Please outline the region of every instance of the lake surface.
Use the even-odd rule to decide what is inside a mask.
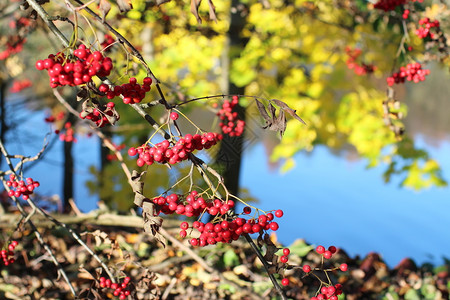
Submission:
[[[282,174],[260,161],[265,160],[265,150],[262,145],[258,145],[245,154],[242,178],[242,186],[250,188],[250,193],[261,201],[259,205],[263,210],[283,209],[285,213],[277,234],[280,242],[288,245],[298,238],[304,238],[307,242],[326,246],[333,245],[344,248],[351,256],[359,255],[363,256],[372,251],[379,252],[388,265],[394,267],[403,257],[410,257],[420,264],[427,262],[440,265],[443,256],[449,257],[450,237],[448,230],[450,226],[449,214],[450,210],[450,188],[433,188],[417,192],[398,187],[398,183],[384,184],[382,177],[383,167],[366,170],[364,161],[349,161],[331,154],[325,147],[318,147],[310,155],[300,154],[295,157],[296,166],[292,171]],[[448,156],[450,144],[446,143],[439,148],[425,147],[442,165],[443,169],[450,170],[450,161]]]

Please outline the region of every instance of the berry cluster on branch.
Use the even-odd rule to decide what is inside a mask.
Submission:
[[[331,300],[338,300],[338,296],[343,293],[342,286],[340,283],[334,284],[330,281],[328,273],[337,270],[344,272],[348,271],[348,265],[345,263],[340,264],[339,266],[331,269],[323,269],[323,264],[324,260],[328,260],[332,258],[335,253],[337,252],[337,248],[334,246],[329,246],[327,250],[323,245],[316,246],[315,252],[321,256],[322,260],[322,268],[313,268],[307,264],[303,265],[302,269],[308,276],[312,274],[316,271],[321,271],[325,273],[328,282],[322,281],[316,274],[315,277],[321,282],[320,289],[317,291],[316,296],[310,298],[310,300],[322,300],[326,299]]]
[[[137,82],[137,78],[131,77],[128,83],[111,87],[105,84],[101,84],[99,87],[99,92],[106,94],[107,99],[113,99],[118,96],[122,97],[124,104],[131,104],[140,103],[145,97],[146,93],[151,90],[152,79],[149,77],[145,77],[143,80],[143,84],[141,85]]]
[[[105,34],[103,42],[101,44],[102,49],[106,52],[110,52],[112,48],[110,47],[115,41],[115,40],[111,35],[107,34]]]
[[[109,124],[113,124],[121,118],[115,109],[115,102],[102,103],[96,99],[89,99],[83,103],[83,108],[79,115],[80,118],[89,120],[95,124],[99,128],[103,127]]]
[[[131,280],[131,278],[127,276],[128,277],[125,277],[121,283],[112,283],[111,279],[107,279],[104,277],[100,277],[99,282],[99,286],[102,288],[113,289],[112,294],[117,297],[119,297],[120,300],[127,299],[127,298],[131,293],[129,289],[127,289],[129,284]]]
[[[436,34],[430,31],[433,27],[436,32],[437,33],[440,29],[440,24],[438,20],[431,21],[429,18],[424,18],[418,21],[420,26],[415,32],[416,35],[420,38],[424,39],[426,38],[435,39],[436,35]]]
[[[353,69],[355,74],[359,76],[368,74],[373,73],[376,68],[375,66],[371,64],[359,63],[357,61],[362,52],[361,49],[357,48],[353,49],[347,46],[345,50],[347,55],[350,57],[346,60],[346,64],[349,69]]]
[[[66,55],[60,52],[55,55],[54,54],[50,54],[47,59],[36,61],[36,68],[39,70],[47,70],[50,80],[50,86],[54,88],[67,85],[76,86],[82,85],[92,81],[92,77],[97,76],[104,77],[109,75],[113,66],[111,58],[103,56],[103,54],[99,51],[95,51],[93,52],[82,43],[77,49],[73,51],[73,55],[64,56]]]
[[[8,192],[8,196],[17,198],[21,196],[23,200],[28,200],[30,195],[35,191],[33,190],[41,185],[38,181],[34,181],[32,178],[28,178],[24,181],[25,180],[18,180],[16,176],[14,174],[10,175],[8,182],[7,180],[6,182],[7,186],[11,188]]]
[[[374,4],[374,8],[379,9],[380,9],[386,12],[389,11],[394,10],[397,6],[404,5],[409,1],[407,0],[379,0],[378,2]]]
[[[217,115],[221,121],[219,124],[224,134],[227,134],[232,137],[235,136],[241,136],[244,130],[245,125],[245,121],[239,119],[238,112],[234,111],[233,110],[239,102],[238,96],[233,96],[232,101],[226,100],[223,103],[221,109],[217,113]]]
[[[9,243],[7,251],[6,249],[4,249],[0,251],[0,255],[4,265],[7,266],[12,264],[15,262],[14,253],[15,248],[18,244],[18,242],[14,240]]]
[[[228,213],[235,205],[234,200],[209,199],[205,199],[195,189],[185,196],[176,194],[171,194],[165,197],[161,196],[152,199],[152,202],[156,204],[158,208],[158,213],[183,215],[187,217],[200,217],[206,213],[213,217],[213,220],[209,222],[194,221],[191,226],[187,221],[180,223],[180,237],[185,238],[188,234],[189,228],[191,235],[194,230],[198,231],[197,237],[190,239],[191,246],[200,246],[213,245],[217,243],[230,243],[238,239],[242,234],[254,234],[269,230],[277,231],[279,227],[278,223],[273,221],[275,216],[279,218],[283,216],[283,212],[279,209],[274,214],[270,212],[266,214],[262,214],[256,219],[246,219],[242,217],[233,217]],[[251,208],[247,206],[242,214],[247,215],[251,213]],[[287,263],[287,255],[283,259]]]
[[[14,81],[12,86],[9,91],[12,93],[17,93],[27,88],[32,86],[32,84],[30,80],[29,79],[26,79],[22,80],[16,80]]]
[[[71,122],[66,122],[64,125],[62,132],[59,130],[55,130],[55,133],[59,133],[59,137],[60,141],[63,141],[69,143],[73,142],[76,143],[77,141],[77,140],[74,136],[74,130]]]
[[[128,151],[128,155],[133,156],[139,154],[136,162],[139,167],[146,165],[152,165],[154,162],[174,164],[185,160],[188,158],[188,154],[196,150],[208,149],[219,142],[222,138],[223,135],[211,132],[201,134],[196,134],[192,135],[188,134],[181,138],[173,145],[167,140],[159,143],[152,147],[146,144],[143,145],[137,148],[131,147]]]
[[[387,78],[387,84],[392,87],[394,84],[403,83],[406,81],[404,80],[411,81],[417,83],[425,80],[425,76],[430,75],[430,70],[426,69],[422,69],[422,65],[416,62],[414,63],[410,63],[405,66],[407,67],[400,67],[400,70],[391,76]]]

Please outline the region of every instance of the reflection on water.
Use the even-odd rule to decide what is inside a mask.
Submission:
[[[398,187],[397,183],[383,184],[381,168],[366,170],[364,161],[352,162],[346,161],[332,154],[324,147],[318,147],[308,156],[301,154],[296,156],[297,168],[283,175],[276,172],[271,172],[268,166],[258,163],[265,156],[263,147],[259,145],[245,155],[242,182],[243,186],[250,187],[252,195],[260,199],[261,208],[265,210],[282,209],[286,212],[281,222],[282,226],[277,233],[280,241],[288,245],[298,238],[305,238],[308,242],[316,244],[335,245],[344,249],[351,255],[359,254],[363,256],[372,251],[379,252],[390,266],[394,266],[403,258],[408,256],[419,262],[443,263],[441,257],[448,254],[450,240],[442,238],[448,235],[447,230],[450,226],[448,215],[450,210],[449,189],[432,188],[425,191],[417,192]],[[450,170],[450,160],[444,158],[450,149],[450,143],[443,143],[440,149],[432,151],[432,155],[439,159],[444,159],[443,167]]]
[[[407,93],[405,98],[405,102],[408,106],[408,114],[405,120],[406,130],[414,136],[418,135],[422,135],[428,145],[439,146],[441,143],[449,140],[450,128],[450,119],[448,116],[448,108],[450,100],[450,91],[449,72],[441,68],[437,64],[433,64],[428,67],[432,71],[425,82],[413,85],[414,84],[407,85]]]
[[[274,146],[273,139],[265,138],[264,146],[258,146],[245,155],[242,185],[250,188],[253,195],[261,200],[262,208],[267,210],[280,208],[286,211],[282,227],[278,233],[279,240],[288,245],[298,238],[304,238],[310,243],[329,245],[333,244],[343,248],[351,254],[363,256],[372,251],[380,252],[390,266],[395,266],[403,257],[411,257],[419,263],[430,262],[437,264],[443,263],[442,257],[447,256],[450,243],[447,230],[450,226],[448,215],[450,209],[449,188],[433,188],[417,192],[398,187],[400,179],[385,185],[381,176],[386,166],[366,170],[366,162],[356,159],[355,151],[349,149],[333,152],[320,145],[311,153],[302,153],[296,156],[296,168],[285,174],[280,174],[273,169],[273,165],[262,165],[257,160],[266,159],[266,153]],[[415,138],[417,147],[424,149],[441,164],[445,180],[449,180],[450,168],[450,139],[450,121],[447,110],[450,92],[450,85],[448,81],[448,72],[432,64],[431,74],[427,80],[419,84],[407,84],[398,88],[397,97],[408,105],[408,114],[404,121],[407,134]]]

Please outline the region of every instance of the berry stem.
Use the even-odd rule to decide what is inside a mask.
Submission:
[[[270,267],[267,262],[262,255],[259,248],[258,247],[253,241],[249,234],[244,234],[243,236],[250,245],[256,254],[266,270],[267,273],[271,281],[279,295],[280,295],[281,299],[286,300],[288,299],[285,294],[284,291],[278,283],[273,274],[268,271]]]

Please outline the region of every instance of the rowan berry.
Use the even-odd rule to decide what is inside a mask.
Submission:
[[[271,230],[276,231],[280,228],[279,227],[278,223],[274,222],[271,222],[270,225],[269,224]]]
[[[310,265],[304,265],[303,268],[302,268],[305,273],[307,273],[311,272],[311,268]]]
[[[325,247],[321,245],[320,245],[316,247],[316,252],[319,254],[323,254],[325,251]]]
[[[348,265],[345,263],[344,263],[340,265],[339,269],[344,272],[348,270]]]
[[[331,251],[328,251],[328,250],[324,252],[323,255],[325,259],[329,259],[333,256],[332,255]]]
[[[281,280],[281,284],[284,286],[288,286],[289,284],[289,279],[288,278],[284,278]]]

